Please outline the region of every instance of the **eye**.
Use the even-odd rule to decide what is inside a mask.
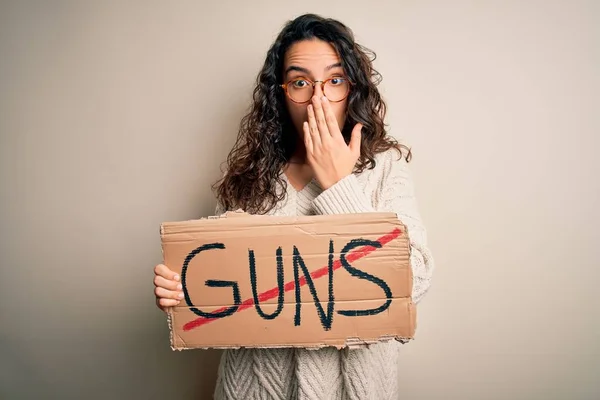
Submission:
[[[335,77],[330,80],[330,84],[334,85],[335,86],[344,84],[346,80],[344,78],[340,77]]]
[[[302,79],[299,79],[292,82],[292,86],[295,88],[299,88],[298,89],[307,87],[309,84],[306,80]]]

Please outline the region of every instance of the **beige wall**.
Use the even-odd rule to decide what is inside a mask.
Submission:
[[[385,78],[381,88],[390,106],[389,122],[392,134],[413,147],[415,155],[413,167],[420,203],[437,263],[433,288],[420,307],[418,339],[404,348],[402,383],[406,399],[599,399],[600,316],[597,295],[600,281],[598,148],[600,144],[600,1],[378,1],[346,2],[158,2],[1,2],[0,11],[0,156],[2,240],[0,246],[0,399],[177,399],[208,398],[214,383],[218,353],[197,351],[174,353],[168,348],[166,320],[154,306],[152,268],[161,258],[157,226],[163,221],[203,216],[213,211],[214,199],[209,189],[230,146],[266,50],[285,20],[307,10],[333,16],[351,25],[360,41],[378,52],[376,64]]]

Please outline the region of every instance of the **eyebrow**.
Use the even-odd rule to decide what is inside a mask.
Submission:
[[[293,65],[289,67],[288,67],[285,72],[286,76],[289,72],[296,71],[301,72],[307,74],[311,74],[311,71],[303,67]],[[327,66],[325,69],[327,71],[338,67],[342,67],[342,66],[341,62]]]

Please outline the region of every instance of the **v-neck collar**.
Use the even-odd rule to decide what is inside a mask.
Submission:
[[[295,193],[297,194],[305,192],[308,189],[313,185],[318,186],[318,184],[315,178],[313,178],[300,189],[297,189],[291,182],[288,177],[286,173],[282,170],[281,173],[283,176],[283,178],[286,182],[289,190],[291,190]]]

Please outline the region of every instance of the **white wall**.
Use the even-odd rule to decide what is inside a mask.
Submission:
[[[209,186],[219,175],[219,165],[229,150],[267,48],[287,18],[309,11],[339,18],[353,28],[359,41],[378,52],[376,66],[385,77],[381,88],[390,107],[388,120],[392,134],[413,147],[416,186],[437,264],[433,288],[420,307],[417,340],[405,347],[401,378],[407,399],[599,399],[600,315],[596,296],[600,275],[600,255],[597,239],[600,162],[596,159],[600,130],[600,1],[385,1],[327,2],[310,0],[302,2],[100,2],[3,2],[0,6],[0,130],[1,224],[0,261],[0,398],[109,399],[210,398],[219,353],[196,351],[176,353],[168,349],[166,320],[153,304],[152,267],[161,260],[158,231],[159,222],[209,215],[215,204]]]

